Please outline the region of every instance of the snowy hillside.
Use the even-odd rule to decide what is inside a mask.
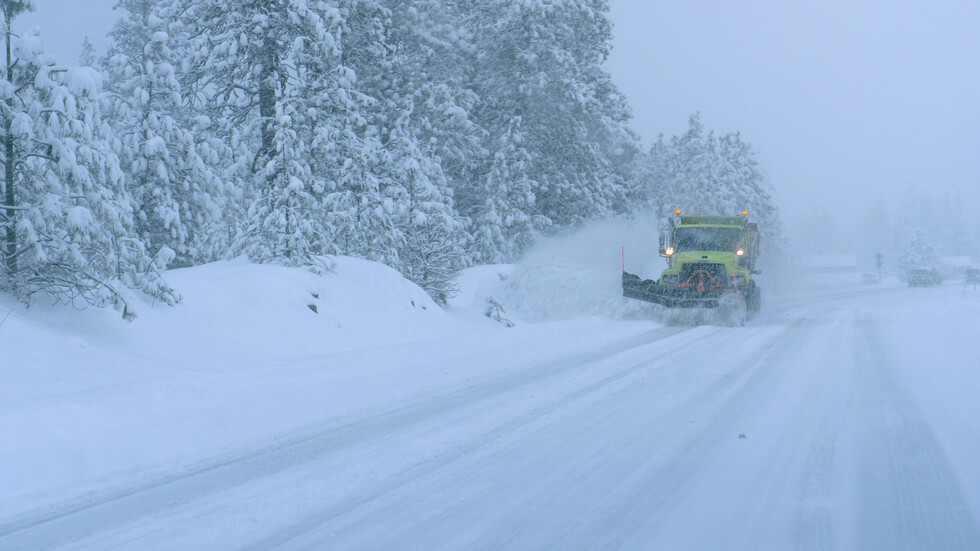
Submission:
[[[0,511],[29,502],[22,490],[58,500],[120,468],[134,474],[196,457],[203,448],[211,452],[305,420],[317,410],[332,412],[377,401],[381,396],[361,396],[356,389],[367,376],[398,377],[398,365],[345,365],[341,353],[369,347],[385,358],[385,347],[472,332],[469,324],[444,312],[417,286],[382,264],[338,256],[334,272],[319,276],[303,269],[253,264],[240,260],[172,271],[167,276],[184,297],[177,307],[146,301],[134,323],[121,322],[114,312],[93,308],[77,311],[62,305],[38,304],[29,309],[3,296],[0,306],[8,317],[0,328],[0,442],[0,464],[4,465],[0,486]],[[397,384],[387,390],[397,395]]]

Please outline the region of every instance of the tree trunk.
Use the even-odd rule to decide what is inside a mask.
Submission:
[[[17,271],[16,207],[14,190],[15,180],[14,138],[12,134],[12,122],[13,98],[7,98],[6,103],[6,110],[3,118],[4,146],[5,153],[4,164],[5,173],[4,184],[4,202],[7,207],[5,217],[5,253],[8,275],[13,276]],[[6,76],[11,90],[13,90],[13,66],[11,58],[11,24],[12,18],[9,8],[5,13]]]
[[[270,30],[265,38],[261,53],[262,72],[259,87],[259,103],[261,134],[261,148],[258,155],[259,167],[263,166],[273,156],[274,146],[276,90],[277,72],[275,39],[273,34]]]

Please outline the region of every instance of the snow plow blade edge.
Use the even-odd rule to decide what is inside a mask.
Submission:
[[[665,306],[669,308],[714,308],[718,306],[720,297],[716,296],[705,297],[703,293],[692,293],[684,289],[679,289],[660,285],[654,280],[643,280],[638,276],[624,271],[622,276],[623,296]]]

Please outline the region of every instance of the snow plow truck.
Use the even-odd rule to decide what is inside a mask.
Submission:
[[[752,276],[759,273],[755,266],[760,250],[760,237],[757,224],[748,221],[748,212],[744,211],[738,216],[686,215],[676,210],[674,216],[669,218],[669,227],[660,230],[659,249],[660,255],[666,258],[668,266],[663,272],[659,280],[646,280],[625,271],[625,257],[623,265],[622,283],[623,296],[662,305],[669,309],[715,309],[724,321],[733,325],[741,325],[749,315],[757,313],[761,307],[761,291]]]

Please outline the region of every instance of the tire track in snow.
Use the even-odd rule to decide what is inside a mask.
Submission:
[[[727,443],[741,414],[765,394],[774,383],[774,379],[785,375],[778,367],[792,364],[785,360],[797,352],[797,345],[811,319],[802,318],[793,322],[766,345],[759,355],[739,363],[724,380],[725,384],[709,399],[692,404],[688,417],[707,417],[697,430],[665,439],[663,448],[642,471],[624,482],[629,494],[615,496],[616,502],[597,504],[596,510],[602,511],[565,534],[557,547],[573,547],[589,534],[605,534],[602,538],[589,544],[591,549],[615,549],[642,546],[642,534],[648,534],[667,520],[672,508],[682,497],[683,490],[698,480],[698,475],[716,456],[716,450]]]
[[[796,496],[789,527],[794,549],[809,551],[830,550],[842,548],[841,535],[843,528],[839,519],[847,516],[841,499],[840,489],[846,477],[840,456],[847,443],[843,442],[853,414],[855,370],[861,368],[851,362],[851,347],[831,347],[820,351],[813,361],[817,366],[808,382],[808,391],[794,420],[788,427],[808,427],[807,432],[799,431],[795,438],[788,436],[783,441],[785,447],[798,446],[806,437],[807,443],[799,470],[794,470],[796,489],[789,491]],[[846,312],[835,315],[833,333],[825,337],[829,343],[845,343],[853,341],[853,316]],[[820,418],[810,420],[815,412]]]
[[[605,510],[615,506],[604,503],[609,493],[624,492],[609,485],[633,486],[635,481],[623,481],[621,473],[638,468],[637,461],[649,461],[651,444],[682,445],[689,435],[675,423],[679,418],[700,417],[723,397],[738,393],[755,368],[754,361],[737,363],[715,375],[702,387],[665,411],[659,408],[649,424],[630,417],[630,408],[643,396],[634,385],[622,388],[601,400],[604,409],[594,405],[585,416],[578,404],[570,416],[567,411],[538,430],[549,436],[547,444],[538,441],[530,452],[526,439],[514,440],[502,448],[487,446],[475,457],[468,457],[463,465],[440,465],[451,472],[427,472],[406,489],[395,496],[376,495],[381,504],[358,503],[366,511],[333,511],[334,519],[326,512],[301,525],[284,530],[279,536],[261,541],[254,549],[282,546],[292,549],[344,548],[455,548],[437,535],[448,536],[446,515],[470,518],[489,503],[494,504],[489,519],[480,515],[479,538],[454,540],[457,548],[495,548],[580,547],[588,538],[577,534],[560,541],[534,539],[544,533],[556,538],[569,529],[569,520],[549,514],[559,502],[565,512]],[[594,430],[629,419],[634,428],[643,432],[642,438],[613,443],[614,449],[584,449],[586,454],[604,456],[601,473],[594,473],[587,464],[584,471],[564,457],[552,457],[550,449],[582,451],[582,440],[588,433],[568,427],[589,418]],[[803,331],[812,320],[804,318],[785,328],[762,327],[754,330],[718,329],[697,344],[711,351],[733,350],[732,345],[752,330],[756,337],[770,333],[774,335],[752,345],[756,349],[773,351],[788,333]],[[661,379],[670,373],[691,375],[690,347],[652,359],[642,368]],[[507,487],[511,469],[534,469],[560,459],[528,487]],[[457,497],[462,488],[485,488],[473,495]],[[690,378],[681,377],[681,389],[690,386]],[[441,496],[454,495],[451,503],[441,503]],[[370,534],[382,525],[387,535]],[[584,517],[574,524],[592,524],[592,520]],[[523,466],[511,464],[518,455]],[[727,337],[726,343],[719,340],[719,333]],[[341,520],[340,515],[357,518]]]
[[[834,504],[833,495],[834,489],[838,482],[837,459],[838,443],[845,421],[844,411],[838,409],[823,419],[806,456],[803,473],[800,481],[793,529],[795,545],[795,549],[811,551],[839,549],[840,545],[836,542],[835,533],[838,528],[835,524],[832,508]]]
[[[937,438],[893,370],[895,363],[882,344],[871,318],[866,313],[857,320],[863,346],[858,348],[856,362],[864,368],[860,391],[866,395],[861,412],[863,425],[858,439],[864,445],[858,464],[858,547],[864,549],[916,550],[941,549],[947,551],[980,549],[980,531]]]
[[[462,461],[468,464],[487,454],[486,448],[500,448],[500,441],[542,419],[553,415],[610,388],[626,384],[631,378],[672,357],[687,354],[683,344],[678,343],[665,350],[659,350],[656,360],[645,354],[643,358],[615,368],[610,374],[547,402],[528,403],[528,410],[488,433],[475,434],[465,445],[455,447],[423,463],[401,472],[359,494],[320,510],[248,546],[247,550],[260,550],[284,547],[302,549],[337,548],[402,548],[412,539],[393,533],[389,542],[374,541],[344,542],[344,536],[356,541],[360,537],[372,538],[372,526],[387,522],[378,519],[386,508],[403,509],[400,505],[392,506],[392,500],[415,501],[413,496],[420,493],[426,495],[438,494],[445,486],[465,486],[457,477],[446,477],[442,471]],[[739,335],[717,327],[706,337],[721,344],[736,339]],[[419,485],[438,488],[424,491],[418,489]],[[626,358],[628,350],[614,358]],[[674,365],[675,369],[682,370],[682,366]],[[416,524],[412,529],[420,529]]]
[[[663,327],[569,357],[543,363],[533,368],[511,372],[506,375],[387,411],[368,418],[344,424],[328,424],[302,434],[289,436],[273,445],[247,451],[148,482],[96,496],[55,509],[24,516],[0,526],[0,549],[43,549],[62,545],[105,529],[120,526],[210,494],[242,485],[255,478],[272,475],[314,461],[329,454],[380,438],[456,410],[467,408],[480,401],[491,399],[527,385],[570,374],[583,366],[690,330],[682,327]]]

